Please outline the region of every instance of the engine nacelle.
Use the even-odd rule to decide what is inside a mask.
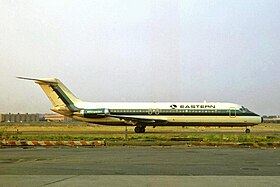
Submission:
[[[82,117],[91,118],[103,118],[109,115],[110,114],[109,109],[105,108],[101,108],[97,109],[83,109],[78,112],[75,112],[74,114]]]

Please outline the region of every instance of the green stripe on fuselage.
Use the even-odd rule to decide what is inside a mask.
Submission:
[[[167,116],[260,116],[252,112],[242,112],[237,110],[233,112],[228,110],[193,110],[189,111],[183,110],[172,110],[164,109],[157,111],[157,113],[154,112],[150,113],[149,114],[150,110],[146,109],[112,109],[114,110],[110,110],[110,114],[117,115],[151,115],[158,116],[156,115]],[[138,111],[140,110],[141,112]]]

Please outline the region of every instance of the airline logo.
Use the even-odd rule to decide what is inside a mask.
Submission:
[[[194,109],[192,108],[199,109],[213,109],[217,107],[214,105],[180,105],[179,108],[183,109],[185,108],[189,108]],[[175,104],[173,104],[169,106],[171,107],[169,108],[176,109],[179,107]]]

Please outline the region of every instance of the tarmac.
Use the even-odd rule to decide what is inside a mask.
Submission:
[[[257,186],[279,186],[280,182],[280,149],[276,148],[234,148],[173,146],[167,147],[155,146],[143,147],[127,146],[107,147],[100,146],[98,147],[28,147],[0,148],[0,186],[162,186]]]
[[[83,134],[81,135],[90,134],[99,134],[97,135],[104,134],[125,134],[125,131],[22,131],[18,132],[14,131],[5,131],[10,135],[15,135],[19,133],[21,134],[28,135],[35,135],[54,134],[68,134],[66,135],[73,134]],[[245,134],[244,131],[222,131],[216,130],[218,131],[149,131],[145,132],[145,135],[164,134]],[[250,134],[258,135],[271,134],[280,134],[280,131],[255,131],[257,132],[252,131]],[[128,131],[127,134],[135,134],[135,132],[133,131]]]

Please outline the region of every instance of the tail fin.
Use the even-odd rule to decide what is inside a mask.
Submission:
[[[41,79],[37,79],[21,77],[16,78],[28,80],[33,80],[35,83],[39,84],[54,106],[55,107],[51,109],[54,111],[60,113],[58,110],[61,109],[61,113],[65,107],[71,111],[72,112],[77,111],[80,109],[75,106],[75,103],[82,102],[82,101],[75,96],[59,79],[53,78]]]

